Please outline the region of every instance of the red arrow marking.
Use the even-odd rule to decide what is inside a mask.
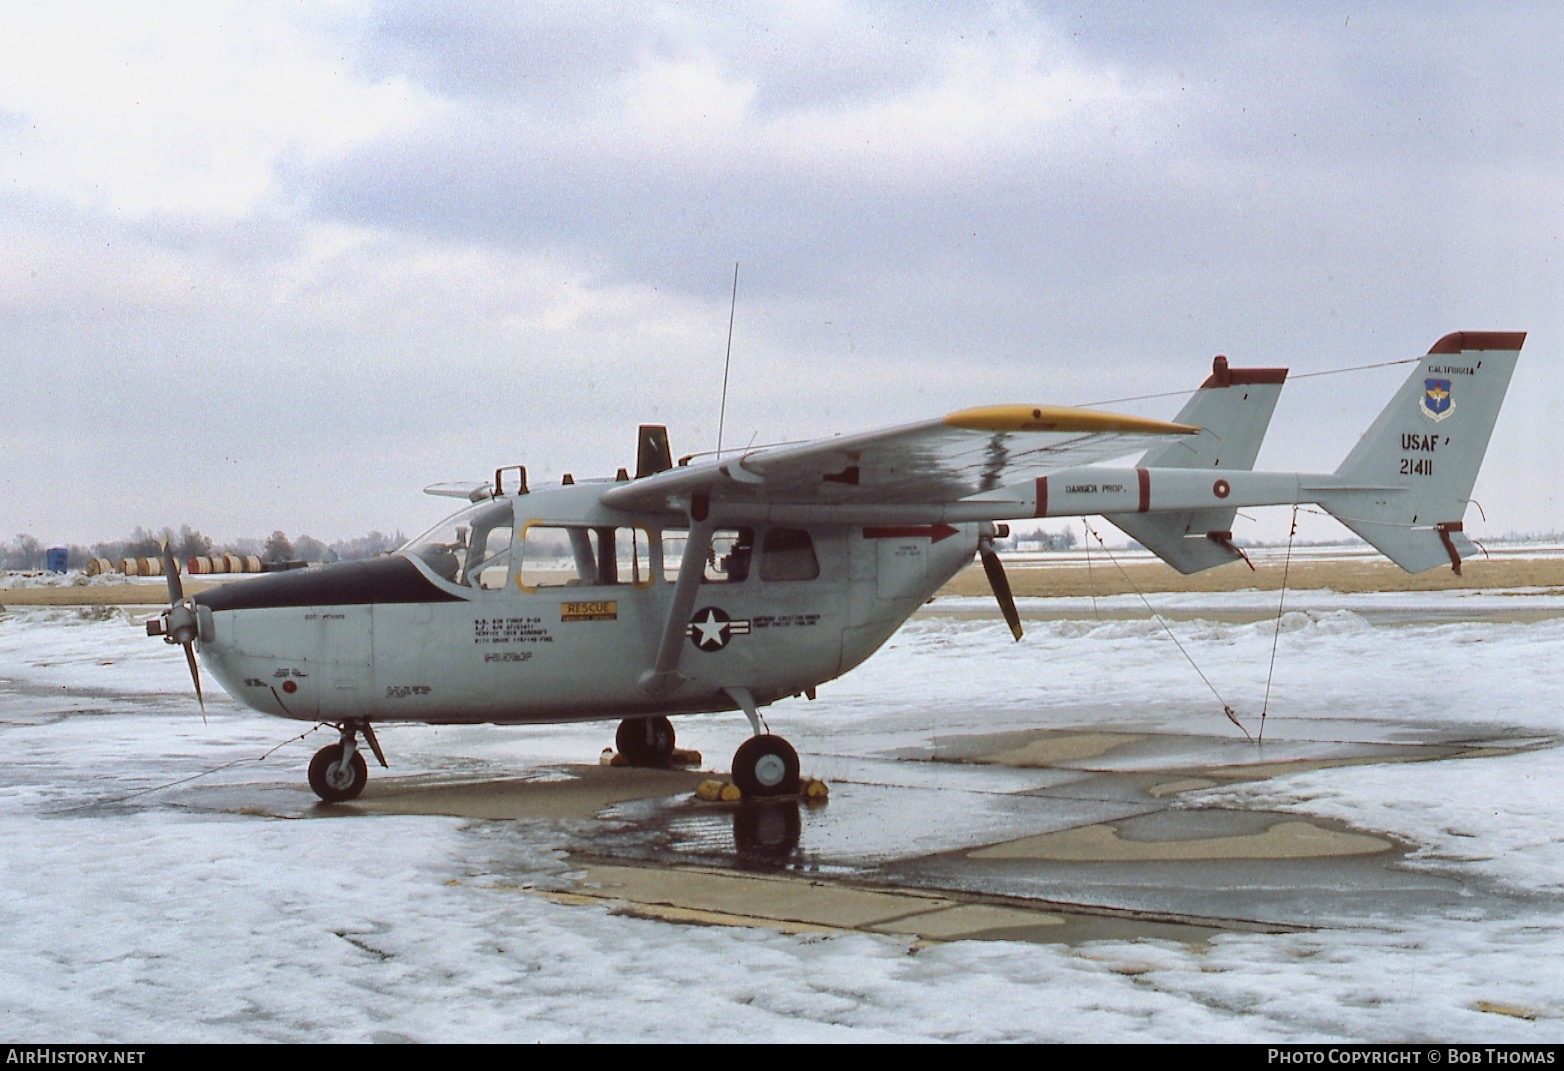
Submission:
[[[946,524],[923,526],[895,526],[865,527],[862,532],[865,539],[909,538],[929,538],[932,543],[937,543],[948,537],[958,534],[958,530]]]

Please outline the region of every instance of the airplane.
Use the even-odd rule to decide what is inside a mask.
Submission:
[[[760,711],[783,698],[805,696],[866,660],[975,555],[981,561],[1014,639],[1022,638],[1019,614],[995,546],[1012,520],[1101,515],[1186,575],[1242,559],[1231,529],[1238,508],[1315,503],[1409,573],[1460,562],[1475,549],[1461,529],[1469,496],[1525,337],[1524,332],[1457,332],[1434,344],[1333,474],[1252,470],[1288,370],[1230,367],[1223,356],[1172,422],[1068,406],[998,405],[890,428],[673,463],[665,427],[641,426],[636,474],[532,488],[522,465],[499,469],[488,483],[425,488],[465,500],[461,509],[388,556],[274,573],[206,589],[187,600],[170,550],[164,549],[170,607],[147,622],[148,633],[183,648],[200,699],[200,660],[235,700],[263,713],[331,725],[340,735],[310,762],[308,784],[328,804],[355,799],[369,774],[358,737],[386,767],[375,724],[534,724],[619,719],[615,746],[633,766],[666,766],[675,748],[671,715],[743,711],[753,732],[732,757],[731,777],[746,799],[799,793],[799,756],[790,742],[766,730]],[[1100,464],[1141,450],[1146,452],[1129,467]]]

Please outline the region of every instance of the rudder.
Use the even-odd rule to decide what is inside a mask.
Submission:
[[[1336,471],[1342,485],[1321,492],[1317,501],[1339,521],[1410,573],[1449,563],[1458,573],[1460,561],[1474,548],[1461,532],[1466,506],[1524,340],[1525,332],[1456,332],[1438,340]]]
[[[1200,426],[1200,436],[1152,447],[1138,462],[1139,468],[1205,468],[1252,469],[1287,376],[1286,368],[1230,368],[1224,356],[1214,358],[1212,373],[1175,417],[1175,422]],[[1150,513],[1109,514],[1107,519],[1181,573],[1190,574],[1243,558],[1232,543],[1232,528],[1236,510],[1229,506],[1203,509]]]

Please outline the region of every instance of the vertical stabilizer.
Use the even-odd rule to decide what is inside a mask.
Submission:
[[[1343,462],[1336,474],[1345,486],[1321,492],[1317,501],[1342,523],[1411,573],[1450,563],[1458,573],[1460,561],[1473,547],[1461,533],[1465,509],[1524,340],[1525,332],[1458,332],[1439,339]]]
[[[670,443],[666,426],[658,425],[640,425],[638,432],[637,463],[636,479],[641,479],[673,468]]]
[[[1196,425],[1203,429],[1198,436],[1153,447],[1138,462],[1138,468],[1216,468],[1248,470],[1254,465],[1287,375],[1286,368],[1230,368],[1226,357],[1216,356],[1211,374],[1175,417],[1177,423]],[[1238,560],[1243,556],[1232,544],[1232,524],[1237,511],[1229,506],[1203,509],[1150,513],[1110,514],[1107,519],[1185,575]]]

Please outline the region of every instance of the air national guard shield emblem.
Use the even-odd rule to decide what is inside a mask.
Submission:
[[[1420,401],[1420,406],[1425,415],[1435,421],[1441,421],[1453,412],[1454,406],[1451,388],[1451,381],[1447,379],[1430,378],[1425,380],[1425,388]]]

